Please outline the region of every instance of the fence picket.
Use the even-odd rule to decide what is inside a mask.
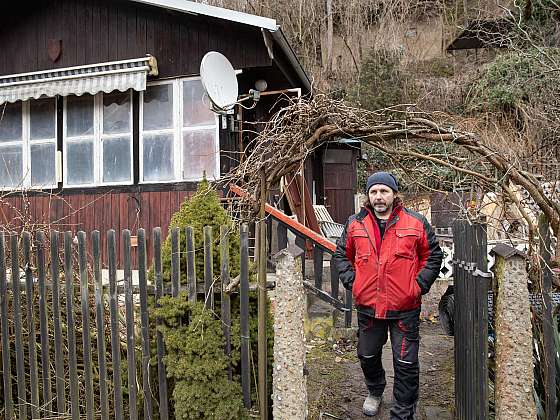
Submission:
[[[26,300],[26,311],[28,335],[29,368],[31,407],[30,405],[31,418],[35,419],[39,419],[39,390],[37,365],[35,324],[34,315],[34,294],[32,265],[31,246],[31,236],[29,232],[23,232],[24,274],[25,272]]]
[[[71,415],[73,420],[79,420],[80,416],[79,409],[79,402],[77,366],[76,343],[75,333],[74,302],[73,274],[72,257],[72,248],[73,239],[71,231],[66,231],[64,235],[64,268],[66,300],[67,334],[68,357],[70,388]]]
[[[52,301],[55,355],[56,394],[57,402],[57,413],[61,414],[66,413],[65,378],[65,372],[63,348],[62,326],[61,324],[60,291],[59,260],[59,232],[52,230],[50,236],[50,242],[52,290]]]
[[[82,313],[83,349],[84,376],[86,403],[86,415],[88,420],[93,420],[94,416],[93,389],[91,344],[90,333],[89,300],[89,291],[88,287],[87,262],[86,233],[81,230],[78,234],[79,267],[80,285],[81,309]]]
[[[149,326],[149,318],[147,298],[146,258],[146,241],[144,229],[138,229],[137,233],[138,243],[138,264],[139,282],[141,325],[142,347],[142,376],[143,390],[144,412],[144,419],[151,420],[153,415],[153,411],[152,396],[150,390],[149,375],[150,349]]]
[[[204,292],[205,306],[208,310],[208,308],[214,308],[213,287],[213,261],[212,226],[204,226],[203,230],[204,240]]]
[[[164,350],[164,344],[162,335],[160,331],[156,331],[158,375],[159,401],[160,401],[159,408],[160,420],[166,420],[169,418],[168,409],[168,399],[167,384],[165,366],[163,362]],[[158,227],[153,230],[153,245],[154,265],[156,288],[156,303],[163,295],[162,269],[161,246],[161,229]],[[156,321],[158,325],[162,324],[159,318]]]
[[[41,339],[41,372],[43,392],[43,398],[42,405],[45,417],[52,416],[51,387],[50,362],[50,347],[48,329],[48,322],[46,284],[45,235],[42,231],[37,231],[36,236],[37,260],[38,275],[39,295],[40,341]]]
[[[109,230],[107,234],[109,273],[110,297],[110,313],[111,335],[112,359],[113,388],[114,390],[114,415],[117,420],[123,419],[123,410],[122,389],[121,372],[120,368],[121,364],[120,349],[120,336],[118,326],[118,321],[119,317],[117,303],[116,264],[116,239],[114,230]]]
[[[231,351],[231,311],[230,298],[229,294],[224,292],[224,289],[230,284],[229,255],[229,232],[230,228],[227,226],[220,226],[220,255],[221,271],[220,275],[221,279],[221,309],[222,327],[225,340],[225,353],[228,358],[228,378],[232,380]]]
[[[134,312],[132,290],[131,249],[131,235],[129,230],[125,229],[122,233],[124,264],[125,307],[126,311],[127,350],[128,383],[129,401],[129,418],[135,420],[138,418],[137,405],[137,394],[135,345],[134,326]]]
[[[315,283],[315,287],[322,290],[323,267],[323,259],[324,253],[323,249],[316,245],[314,245],[313,248],[314,275]]]
[[[171,260],[171,269],[172,291],[172,296],[175,297],[179,294],[180,284],[180,247],[179,228],[173,228],[171,232],[171,245],[172,249]]]
[[[330,264],[330,270],[331,292],[331,296],[334,298],[338,300],[339,294],[339,273],[331,259]]]
[[[17,387],[18,397],[18,407],[19,417],[23,419],[27,418],[26,380],[25,375],[25,365],[24,352],[19,350],[23,348],[22,315],[21,312],[21,299],[20,276],[18,256],[18,235],[14,232],[11,236],[11,261],[12,289],[13,293],[12,302],[12,311],[14,326],[16,357]]]
[[[249,277],[248,266],[249,260],[248,247],[249,249],[248,227],[247,223],[241,226],[240,239],[240,329],[241,351],[241,375],[243,398],[245,408],[249,409],[251,406],[250,383],[250,371],[249,348],[250,339],[249,334]]]
[[[0,232],[0,315],[2,338],[2,356],[3,378],[4,413],[7,420],[12,420],[14,416],[12,397],[12,391],[10,353],[10,338],[8,322],[8,296],[7,287],[6,268],[5,241],[4,232]]]
[[[195,262],[195,254],[194,237],[193,228],[189,226],[185,230],[186,238],[187,260],[187,277],[188,297],[189,301],[196,301],[197,295],[196,265]]]
[[[99,388],[100,408],[101,420],[108,420],[108,402],[107,379],[106,353],[105,338],[104,312],[103,288],[101,271],[100,246],[100,232],[96,230],[92,232],[93,271],[95,283],[95,296],[96,316],[97,338],[98,365],[99,371]]]

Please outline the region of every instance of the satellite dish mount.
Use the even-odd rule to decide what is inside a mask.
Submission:
[[[260,91],[251,89],[247,95],[243,95],[239,97],[238,89],[238,84],[235,70],[227,58],[220,53],[213,51],[206,53],[201,62],[200,69],[201,81],[206,93],[211,103],[210,108],[215,112],[219,114],[227,114],[239,103],[252,99],[253,101],[252,106],[248,107],[250,109],[254,107],[260,98]]]

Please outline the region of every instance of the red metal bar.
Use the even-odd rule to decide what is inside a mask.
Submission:
[[[320,245],[329,251],[334,253],[336,249],[336,245],[327,239],[295,220],[285,214],[267,203],[265,206],[265,211],[279,221],[285,224],[302,235],[307,239],[312,241]],[[248,197],[249,195],[245,190],[235,185],[230,185],[230,191],[241,197]]]

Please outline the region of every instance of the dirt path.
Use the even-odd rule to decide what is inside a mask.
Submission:
[[[321,341],[309,341],[307,363],[309,374],[308,379],[309,419],[371,419],[362,415],[362,403],[367,394],[367,390],[363,382],[361,369],[356,354],[355,343],[340,339],[337,343]],[[451,420],[454,407],[453,338],[444,336],[439,325],[426,321],[421,323],[420,366],[420,399],[417,411],[417,420]],[[383,350],[383,363],[386,371],[387,387],[384,394],[384,401],[381,412],[375,419],[388,420],[392,397],[393,374],[391,350],[389,341]]]

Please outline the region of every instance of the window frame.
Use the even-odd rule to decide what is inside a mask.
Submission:
[[[14,102],[21,104],[22,132],[21,140],[0,142],[0,146],[21,146],[22,152],[22,177],[19,183],[13,186],[6,186],[0,185],[0,191],[16,191],[20,189],[31,190],[56,189],[58,185],[56,174],[57,172],[57,154],[58,150],[57,145],[58,131],[57,116],[58,106],[56,97],[48,97]],[[44,144],[54,144],[55,148],[54,164],[55,166],[55,179],[53,184],[35,185],[31,182],[32,171],[31,162],[31,145],[42,145]],[[52,100],[54,104],[53,123],[54,121],[54,138],[46,139],[31,140],[31,120],[30,101],[46,100],[44,99]],[[1,103],[0,108],[5,105]]]
[[[63,156],[63,175],[62,185],[64,189],[85,188],[89,188],[103,186],[125,186],[134,184],[134,163],[133,144],[134,140],[133,119],[134,112],[133,107],[133,97],[130,88],[128,91],[130,108],[129,117],[129,131],[130,177],[130,181],[123,181],[103,182],[103,138],[120,138],[124,137],[123,133],[119,133],[103,134],[103,98],[104,92],[99,92],[93,95],[93,135],[73,136],[69,138],[67,134],[67,97],[63,97],[63,120],[62,124],[63,130],[63,148],[62,152]],[[68,184],[67,153],[67,148],[68,144],[91,138],[93,139],[93,182],[85,184]]]
[[[173,134],[173,146],[174,150],[173,157],[173,170],[174,178],[169,180],[155,181],[144,181],[144,157],[143,153],[144,147],[144,130],[143,126],[144,104],[144,91],[140,92],[139,99],[139,176],[138,183],[142,185],[151,184],[167,184],[183,182],[198,182],[202,180],[202,175],[198,178],[185,178],[183,172],[183,162],[184,158],[183,143],[183,133],[187,131],[201,131],[215,129],[215,144],[214,151],[216,156],[215,166],[216,180],[221,179],[220,166],[220,124],[219,115],[214,115],[214,125],[203,125],[188,127],[183,126],[183,81],[200,80],[200,76],[193,76],[191,77],[184,77],[148,82],[147,87],[162,85],[171,85],[173,96],[173,121],[172,128],[153,130],[145,130],[151,134]]]

